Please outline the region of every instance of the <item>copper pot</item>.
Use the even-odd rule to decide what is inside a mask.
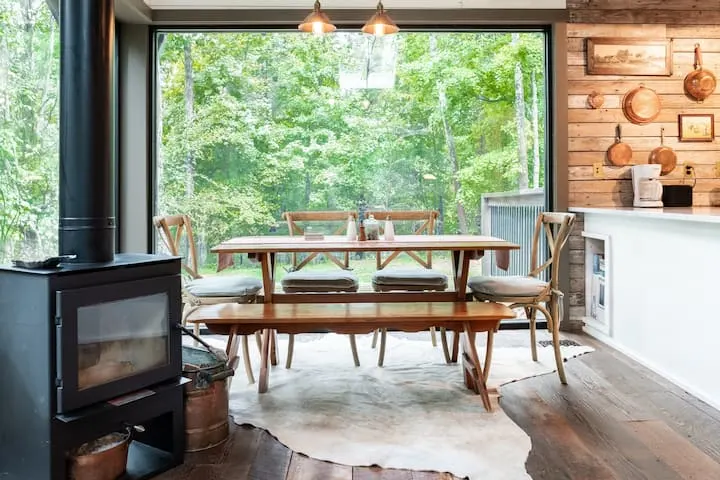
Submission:
[[[695,55],[695,70],[687,74],[684,80],[684,85],[687,93],[698,101],[702,101],[711,95],[714,91],[716,87],[716,78],[712,72],[703,68],[702,63],[702,58],[699,44],[696,44],[694,53]]]
[[[655,91],[641,85],[626,93],[623,99],[622,104],[623,111],[627,119],[636,124],[644,124],[652,122],[659,115],[661,108],[660,98]]]
[[[69,480],[116,480],[122,476],[126,470],[129,448],[131,440],[131,430],[129,429],[125,432],[114,432],[82,445],[69,455]],[[143,431],[143,427],[135,426],[136,431]]]

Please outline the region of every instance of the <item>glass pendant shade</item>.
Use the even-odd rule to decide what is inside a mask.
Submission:
[[[395,23],[385,11],[381,1],[380,1],[377,6],[376,12],[362,28],[362,32],[373,35],[380,36],[397,33],[399,29]]]
[[[317,34],[329,33],[335,31],[336,27],[330,22],[329,18],[321,9],[320,2],[316,0],[314,5],[314,9],[304,20],[298,27],[299,31]]]

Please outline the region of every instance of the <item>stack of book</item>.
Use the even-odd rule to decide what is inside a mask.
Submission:
[[[605,261],[604,254],[593,254],[593,271],[591,281],[591,305],[590,312],[592,317],[596,320],[604,322],[605,316],[605,309],[606,305],[605,298]]]

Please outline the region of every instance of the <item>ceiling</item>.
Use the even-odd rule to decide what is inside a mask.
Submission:
[[[500,7],[504,9],[566,9],[566,0],[504,0],[500,3],[496,0],[383,0],[383,4],[388,10],[395,9],[496,9]],[[171,9],[300,9],[306,10],[313,8],[313,0],[143,0],[152,10]],[[377,0],[321,0],[322,7],[326,9],[373,9],[377,4]]]
[[[291,25],[313,9],[314,0],[115,0],[116,15],[121,22],[163,25]],[[431,17],[434,24],[447,25],[485,22],[489,24],[517,23],[522,24],[550,23],[554,21],[565,21],[567,0],[465,0],[382,0],[397,22],[410,25],[419,18],[424,18],[424,24]],[[321,0],[322,6],[337,23],[356,23],[375,9],[378,0]],[[412,13],[425,11],[427,15]],[[55,4],[58,0],[46,0]]]

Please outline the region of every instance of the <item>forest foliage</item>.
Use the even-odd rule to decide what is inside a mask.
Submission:
[[[157,214],[187,213],[193,218],[196,236],[204,249],[232,236],[286,232],[280,218],[282,211],[313,210],[355,210],[365,208],[436,209],[441,212],[440,232],[478,232],[481,194],[542,186],[545,149],[545,38],[542,32],[405,32],[381,39],[349,31],[319,37],[292,32],[212,32],[158,32],[156,116]],[[0,0],[0,262],[20,254],[56,254],[57,248],[58,185],[59,27],[43,0]]]

